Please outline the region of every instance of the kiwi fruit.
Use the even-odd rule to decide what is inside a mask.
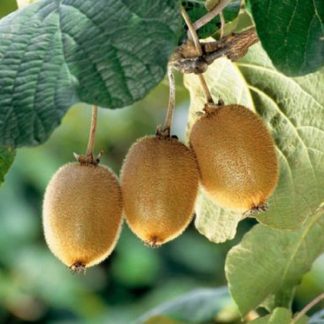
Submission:
[[[46,242],[54,255],[66,265],[76,272],[101,262],[112,252],[119,236],[122,220],[122,199],[120,187],[116,177],[107,167],[99,165],[74,163],[70,163],[63,166],[54,174],[47,187],[43,203],[43,225]]]
[[[199,173],[197,163],[191,150],[174,137],[164,136],[149,136],[140,139],[131,147],[124,161],[121,172],[121,185],[123,197],[125,214],[128,225],[135,234],[148,245],[155,247],[172,240],[182,233],[191,221],[199,183]]]
[[[205,114],[196,121],[192,128],[190,135],[190,145],[196,156],[200,171],[200,180],[208,196],[222,207],[243,211],[261,210],[265,209],[267,199],[273,192],[278,181],[278,163],[273,140],[262,119],[244,106],[236,105],[227,105],[218,107],[205,107]]]

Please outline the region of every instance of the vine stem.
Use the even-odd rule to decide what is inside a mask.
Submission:
[[[225,23],[225,18],[223,12],[221,12],[219,13],[221,25],[220,30],[220,39],[222,39],[224,35]]]
[[[169,85],[169,99],[166,117],[164,122],[163,129],[165,131],[169,133],[170,136],[170,132],[175,108],[175,98],[176,94],[175,89],[175,81],[173,71],[171,66],[169,64],[167,73],[168,77]]]
[[[199,41],[199,38],[197,34],[196,30],[193,25],[191,21],[189,16],[183,6],[181,6],[181,14],[189,30],[189,37],[193,42],[196,48],[197,52],[198,55],[202,57],[203,53],[201,45]]]
[[[199,38],[195,29],[186,11],[182,5],[181,8],[181,14],[189,30],[191,38],[196,48],[198,55],[202,57],[203,53],[201,45],[199,41]],[[207,102],[213,104],[214,102],[203,74],[199,74],[198,77],[199,75],[200,82],[204,92]]]
[[[196,30],[197,30],[202,27],[208,23],[214,18],[221,13],[224,8],[232,1],[230,0],[220,0],[220,2],[210,11],[205,15],[199,19],[193,24],[193,28]]]
[[[302,309],[293,319],[291,323],[294,324],[298,322],[307,312],[317,304],[323,300],[324,300],[324,293],[321,294],[315,298]]]
[[[98,107],[95,105],[93,105],[92,108],[92,113],[90,130],[89,135],[88,143],[87,147],[86,156],[90,156],[93,157],[94,148],[95,142],[96,131],[97,125],[97,119]]]

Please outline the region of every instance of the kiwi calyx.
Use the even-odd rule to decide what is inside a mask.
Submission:
[[[80,164],[81,165],[90,165],[97,166],[100,162],[101,157],[102,155],[102,151],[100,151],[98,155],[95,158],[94,155],[92,153],[87,155],[80,155],[76,153],[73,153],[74,157]]]
[[[144,242],[145,245],[152,248],[159,248],[161,245],[161,243],[159,243],[159,240],[157,236],[152,236],[150,239]]]
[[[156,130],[156,136],[165,138],[169,138],[171,136],[171,132],[170,127],[163,128],[162,126],[158,126]]]
[[[209,102],[205,103],[205,105],[203,109],[204,112],[208,115],[208,114],[212,114],[216,112],[216,110],[224,106],[224,101],[221,99],[219,99],[217,104],[215,103],[211,103]]]
[[[79,261],[76,262],[69,267],[72,272],[76,274],[85,274],[86,270],[86,267],[84,263]]]
[[[171,131],[170,128],[163,128],[160,126],[156,128],[156,133],[155,135],[160,138],[169,139],[173,139],[178,140],[178,137],[175,135],[171,135]]]
[[[256,206],[254,206],[249,210],[245,212],[244,213],[243,215],[247,217],[252,217],[256,215],[257,214],[267,211],[269,207],[267,203],[265,202],[266,203],[262,203]]]

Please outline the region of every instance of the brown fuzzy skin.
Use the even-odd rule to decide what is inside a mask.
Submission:
[[[199,174],[197,163],[191,150],[174,138],[154,136],[149,136],[140,139],[131,147],[125,159],[121,173],[121,183],[126,219],[133,232],[146,243],[151,246],[158,246],[175,238],[181,234],[191,221],[198,190]]]
[[[261,209],[274,190],[278,181],[278,163],[273,140],[261,118],[243,106],[235,105],[229,105],[210,110],[193,125],[190,136],[190,145],[195,153],[197,158],[200,170],[201,182],[208,195],[222,207],[243,211]]]
[[[55,256],[74,271],[79,272],[84,268],[92,266],[104,260],[112,251],[118,239],[122,221],[122,199],[120,187],[116,177],[106,166],[82,165],[78,163],[70,163],[61,167],[52,178],[47,187],[43,203],[43,225],[46,242]]]

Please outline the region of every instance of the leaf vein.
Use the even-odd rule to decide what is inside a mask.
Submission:
[[[242,63],[240,62],[236,64],[240,65],[238,66],[256,69],[263,70],[276,75],[288,82],[292,83],[297,87],[306,95],[312,99],[318,106],[324,110],[324,106],[319,102],[308,92],[303,88],[302,88],[300,84],[298,83],[292,78],[287,77],[279,72],[273,69],[271,69],[267,67],[255,64],[247,63]]]

